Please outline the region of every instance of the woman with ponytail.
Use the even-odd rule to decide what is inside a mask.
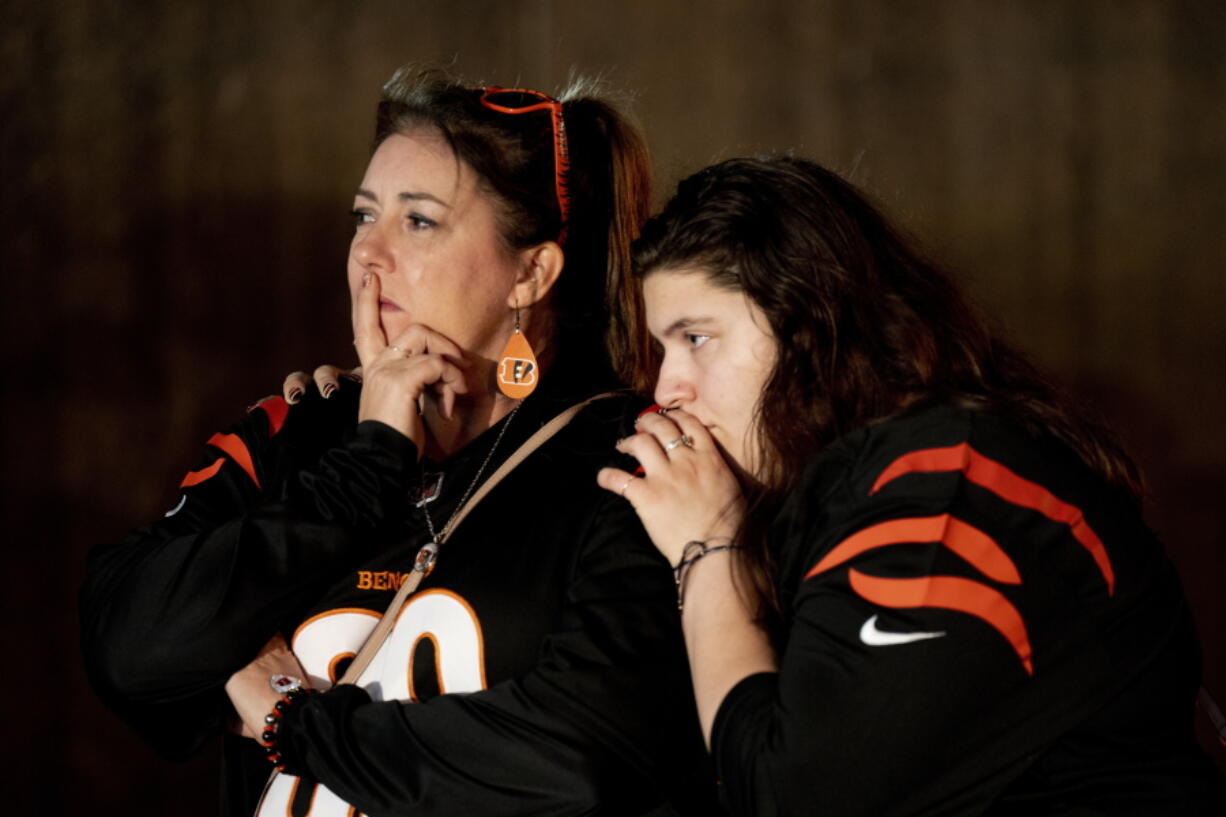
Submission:
[[[355,194],[348,278],[362,383],[322,371],[319,394],[292,380],[287,399],[266,399],[230,432],[215,435],[170,512],[121,543],[95,549],[82,597],[84,654],[97,691],[124,719],[168,755],[189,755],[214,733],[225,733],[225,814],[277,815],[707,813],[710,794],[672,599],[672,578],[629,507],[595,487],[594,477],[639,407],[626,396],[605,396],[622,374],[643,370],[645,356],[628,251],[648,204],[648,161],[642,137],[612,106],[580,89],[554,97],[530,90],[465,85],[438,72],[401,70],[389,81],[379,104],[371,159]]]

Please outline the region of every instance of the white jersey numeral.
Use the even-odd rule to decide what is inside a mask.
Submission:
[[[462,597],[444,589],[433,589],[415,595],[402,608],[393,630],[357,681],[376,701],[399,700],[413,701],[413,661],[419,644],[424,638],[433,641],[439,689],[444,693],[475,692],[486,688],[482,627],[475,612]],[[355,654],[380,618],[367,610],[349,608],[326,612],[305,622],[294,635],[292,647],[315,688],[327,689],[336,681],[341,663]],[[282,774],[273,781],[261,804],[257,817],[290,817],[292,803],[309,796],[298,789],[311,784],[310,806],[300,813],[312,817],[357,817],[361,814],[323,786]]]

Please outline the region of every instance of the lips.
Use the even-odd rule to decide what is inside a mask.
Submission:
[[[404,310],[401,307],[392,301],[382,296],[379,301],[379,307],[381,312],[400,312]]]

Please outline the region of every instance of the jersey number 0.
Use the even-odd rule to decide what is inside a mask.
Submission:
[[[474,611],[462,597],[444,589],[432,589],[416,595],[403,606],[393,630],[357,681],[376,701],[417,701],[413,688],[413,662],[418,644],[425,639],[433,641],[439,692],[464,693],[486,689],[482,628]],[[344,661],[353,657],[378,621],[379,616],[365,609],[350,608],[328,611],[305,622],[293,636],[293,649],[315,688],[326,689],[333,684]],[[271,783],[258,812],[258,817],[357,817],[360,813],[322,785],[282,773]]]

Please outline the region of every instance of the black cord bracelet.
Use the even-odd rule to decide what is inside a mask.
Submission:
[[[727,537],[717,537],[707,540],[694,540],[687,542],[682,551],[681,558],[674,570],[674,578],[677,590],[678,604],[678,611],[682,613],[684,606],[684,593],[686,580],[692,565],[708,554],[741,548]],[[711,545],[710,542],[720,542],[723,544]]]

